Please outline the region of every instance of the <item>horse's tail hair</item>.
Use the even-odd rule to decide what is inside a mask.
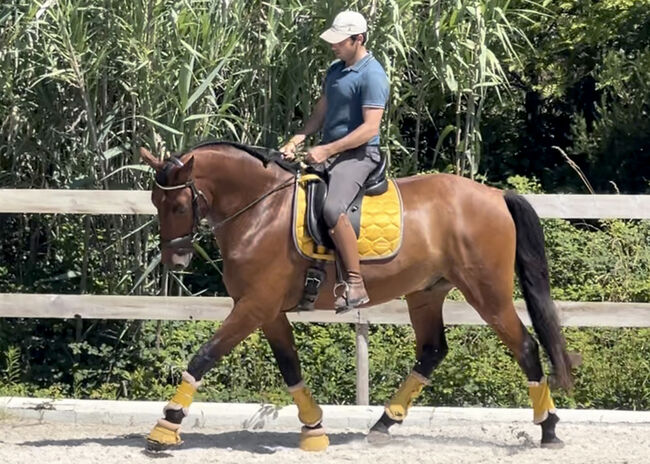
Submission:
[[[508,190],[503,197],[514,221],[516,229],[516,255],[515,264],[525,302],[535,331],[552,364],[554,380],[557,385],[568,390],[572,387],[571,359],[566,349],[566,342],[561,330],[556,308],[551,297],[547,258],[545,254],[544,236],[540,220],[534,209],[525,198]]]

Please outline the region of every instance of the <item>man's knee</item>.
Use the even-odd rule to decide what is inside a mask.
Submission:
[[[340,202],[336,201],[330,202],[326,201],[323,210],[323,217],[328,228],[331,229],[336,225],[341,215],[346,213],[346,209],[344,205]]]

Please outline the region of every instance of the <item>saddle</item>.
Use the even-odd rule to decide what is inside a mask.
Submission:
[[[321,180],[307,183],[306,192],[306,213],[307,231],[317,245],[329,249],[334,249],[334,245],[328,232],[328,227],[325,222],[322,213],[328,193],[328,184],[327,173],[311,167],[307,172],[317,175]],[[382,154],[380,163],[370,175],[348,208],[347,214],[357,236],[360,237],[360,229],[363,196],[376,196],[385,193],[388,189],[389,184],[386,175],[387,161],[386,156]]]
[[[371,174],[347,210],[348,216],[357,235],[360,261],[386,260],[395,256],[401,247],[402,233],[402,205],[400,193],[395,181],[386,178],[386,158],[382,156],[381,163]],[[335,261],[334,245],[330,238],[328,228],[322,216],[323,208],[328,191],[327,174],[308,167],[305,172],[297,176],[297,183],[295,191],[292,232],[296,248],[301,255],[313,262],[306,272],[303,296],[296,310],[313,310],[321,287],[326,278],[325,263]]]

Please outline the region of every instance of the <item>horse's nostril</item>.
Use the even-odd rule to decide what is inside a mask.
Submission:
[[[184,269],[186,267],[181,263],[177,263],[173,265],[173,269],[176,271],[179,271]]]

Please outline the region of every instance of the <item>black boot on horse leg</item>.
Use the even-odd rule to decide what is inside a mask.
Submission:
[[[336,309],[340,312],[346,310],[368,303],[369,299],[360,270],[360,260],[356,234],[346,214],[341,214],[335,226],[329,231],[338,253],[341,258],[344,269],[346,273],[346,289],[344,294],[336,299],[335,304]]]

